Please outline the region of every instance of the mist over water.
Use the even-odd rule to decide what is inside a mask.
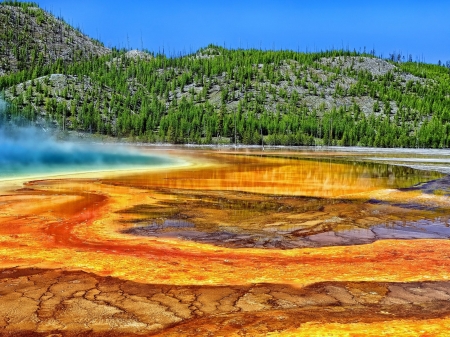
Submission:
[[[7,104],[4,100],[0,98],[0,114],[4,113],[4,112],[6,109]]]
[[[68,172],[123,169],[128,168],[141,168],[175,164],[176,160],[168,157],[146,154],[135,149],[122,146],[102,145],[90,143],[58,140],[53,136],[36,127],[18,127],[3,123],[0,127],[0,178],[23,176],[61,172]],[[6,107],[6,103],[0,99],[0,118]]]

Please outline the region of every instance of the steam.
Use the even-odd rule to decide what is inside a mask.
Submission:
[[[6,109],[7,105],[7,104],[4,100],[0,98],[0,114],[3,114]]]
[[[53,136],[46,133],[36,127],[16,127],[0,124],[0,177],[48,173],[58,171],[98,170],[154,166],[174,164],[175,160],[163,156],[149,155],[130,148],[122,147],[103,145],[58,140]],[[7,104],[0,99],[0,121]]]

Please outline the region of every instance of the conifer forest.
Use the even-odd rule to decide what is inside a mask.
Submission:
[[[374,51],[332,50],[308,53],[288,50],[229,49],[212,44],[195,52],[169,55],[142,50],[110,49],[83,34],[81,30],[46,12],[33,3],[7,1],[0,4],[0,89],[3,97],[10,103],[7,113],[2,116],[3,122],[16,121],[50,126],[63,130],[89,133],[142,142],[185,144],[326,145],[386,147],[448,148],[450,140],[450,62],[441,62],[437,65],[414,61],[411,55],[389,55],[385,58],[377,57]]]

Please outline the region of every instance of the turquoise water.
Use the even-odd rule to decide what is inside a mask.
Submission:
[[[42,126],[34,126],[22,127],[9,118],[7,112],[7,104],[0,96],[0,179],[5,179],[21,177],[49,175],[60,173],[73,173],[91,171],[95,171],[150,168],[154,167],[180,165],[180,160],[172,158],[163,154],[159,155],[149,154],[130,147],[114,145],[102,145],[90,143],[73,142],[57,140],[50,132],[46,132],[46,128]]]
[[[128,169],[141,169],[180,165],[180,160],[175,159],[168,156],[141,153],[134,149],[123,147],[119,149],[113,149],[108,146],[105,149],[98,145],[76,144],[54,144],[38,145],[34,148],[16,144],[9,144],[6,147],[3,141],[0,151],[0,179],[4,179],[46,175],[92,171],[112,171]]]
[[[0,179],[11,178],[17,178],[31,176],[36,176],[73,173],[82,172],[103,171],[108,170],[115,171],[127,169],[140,169],[169,166],[180,165],[179,161],[163,156],[139,154],[115,153],[111,153],[94,151],[87,153],[74,151],[74,153],[50,153],[47,155],[43,155],[42,161],[29,160],[31,161],[21,160],[16,162],[10,161],[6,163],[2,161],[0,167]]]
[[[32,176],[49,175],[59,173],[74,173],[78,172],[131,169],[141,169],[157,167],[179,165],[180,160],[161,154],[149,154],[130,147],[111,145],[105,145],[59,141],[43,133],[35,128],[18,128],[13,130],[0,129],[0,179]]]

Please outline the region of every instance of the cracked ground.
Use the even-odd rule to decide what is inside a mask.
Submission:
[[[361,166],[333,161],[319,161],[195,152],[195,158],[207,161],[184,169],[110,176],[90,174],[41,180],[2,182],[0,197],[0,336],[325,336],[446,336],[450,323],[450,243],[447,236],[450,203],[446,194],[433,192],[446,189],[448,177],[381,166]]]
[[[450,315],[450,282],[415,282],[403,283],[381,282],[322,282],[303,287],[279,284],[258,284],[227,286],[179,286],[155,284],[144,284],[82,272],[71,272],[60,270],[18,269],[8,269],[0,271],[0,327],[3,335],[14,335],[19,326],[22,335],[36,333],[47,336],[52,332],[75,336],[81,331],[95,335],[118,335],[126,333],[165,336],[230,335],[239,335],[244,330],[261,335],[313,321],[317,323],[386,322],[404,319],[420,320],[441,318]]]

